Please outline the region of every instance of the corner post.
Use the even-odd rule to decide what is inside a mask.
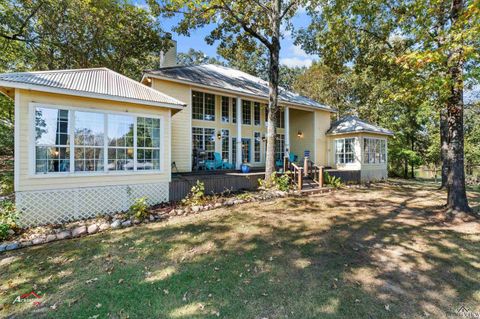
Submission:
[[[285,151],[285,156],[288,156],[289,158],[290,146],[290,137],[289,118],[289,107],[287,106],[285,106],[284,110],[285,138],[285,143],[284,147],[285,147],[284,153]]]

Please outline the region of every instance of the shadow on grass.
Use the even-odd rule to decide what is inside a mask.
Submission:
[[[443,195],[432,187],[416,184],[396,182],[364,189],[353,189],[304,198],[291,198],[268,203],[242,205],[230,210],[218,210],[184,218],[177,218],[165,224],[154,224],[37,247],[5,255],[2,260],[0,303],[4,304],[3,316],[9,314],[17,317],[84,318],[178,318],[408,318],[431,316],[441,319],[465,303],[474,310],[480,302],[480,239],[478,234],[466,234],[440,225],[431,216],[438,205],[438,197]],[[37,309],[27,304],[11,304],[15,297],[32,289],[44,292],[43,306]]]

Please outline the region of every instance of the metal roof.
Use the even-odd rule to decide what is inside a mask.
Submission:
[[[149,105],[178,108],[184,107],[185,103],[142,84],[107,68],[92,68],[90,69],[62,70],[50,71],[7,73],[0,74],[0,86],[35,90],[48,92],[91,97],[110,100],[115,100]]]
[[[327,132],[327,135],[334,135],[363,132],[380,134],[385,135],[393,135],[393,132],[387,129],[382,128],[364,121],[353,115],[349,115],[342,118],[332,123],[330,128]]]
[[[146,70],[143,77],[154,77],[176,81],[196,84],[203,86],[256,96],[268,99],[269,95],[269,83],[259,78],[238,70],[218,65],[210,64],[202,64],[204,65],[167,67],[156,70]],[[313,100],[282,88],[279,89],[279,100],[285,102],[298,105],[323,109],[332,112],[337,112],[330,107],[317,102]]]

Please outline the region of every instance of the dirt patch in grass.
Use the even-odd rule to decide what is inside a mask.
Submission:
[[[43,318],[348,318],[452,318],[463,304],[471,311],[480,311],[480,227],[477,221],[449,223],[442,217],[441,208],[445,200],[445,193],[436,189],[436,184],[393,181],[366,188],[344,190],[302,198],[290,198],[264,203],[251,203],[228,209],[219,209],[192,216],[174,218],[165,223],[151,224],[7,253],[0,256],[0,316]],[[16,296],[34,290],[42,295],[40,307],[35,307],[30,303],[12,304]],[[479,193],[470,192],[471,201],[478,210]]]

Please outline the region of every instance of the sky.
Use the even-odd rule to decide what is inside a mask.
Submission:
[[[189,37],[178,35],[172,30],[178,22],[180,18],[179,16],[169,19],[161,18],[160,22],[163,30],[172,33],[173,37],[177,42],[177,52],[186,52],[191,48],[202,51],[209,56],[217,57],[216,49],[218,44],[218,42],[211,46],[205,42],[205,38],[215,26],[211,25],[203,28],[191,31],[191,35]],[[305,53],[300,47],[294,45],[291,32],[285,31],[281,44],[280,63],[291,67],[302,66],[310,66],[316,57]],[[304,10],[298,10],[297,14],[292,20],[294,27],[297,28],[308,26],[310,19]],[[144,7],[146,7],[144,1],[138,0],[137,5]]]

